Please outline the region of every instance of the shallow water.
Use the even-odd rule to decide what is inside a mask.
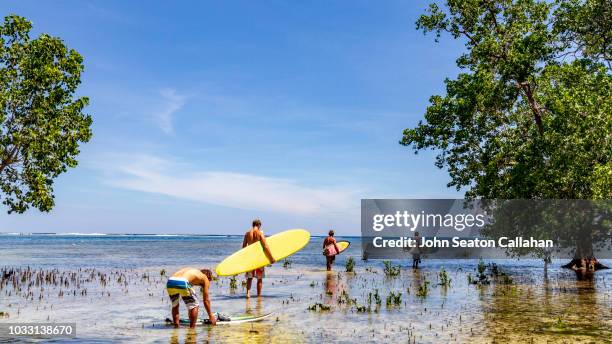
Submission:
[[[261,314],[274,311],[274,316],[261,322],[226,326],[173,329],[164,325],[163,320],[170,315],[170,307],[161,270],[171,273],[180,266],[211,267],[241,246],[242,237],[167,236],[5,236],[0,236],[0,267],[27,268],[45,271],[51,280],[36,285],[35,279],[6,283],[0,291],[0,310],[10,313],[9,318],[0,318],[1,322],[60,321],[77,323],[77,341],[98,342],[136,341],[141,342],[251,342],[260,343],[313,342],[479,342],[604,342],[612,339],[612,271],[599,271],[591,281],[577,281],[574,272],[559,268],[562,262],[553,262],[546,272],[541,262],[533,260],[497,260],[500,269],[512,277],[513,284],[504,284],[502,278],[494,278],[490,285],[477,286],[468,284],[468,274],[475,277],[477,260],[425,260],[420,270],[413,271],[408,261],[394,261],[403,267],[398,277],[385,277],[382,261],[362,261],[359,238],[349,238],[353,245],[337,259],[334,273],[327,273],[320,246],[323,239],[314,237],[306,248],[290,258],[292,266],[284,268],[282,262],[266,269],[263,297],[244,299],[243,276],[238,276],[238,288],[231,291],[229,278],[221,278],[211,286],[212,310],[232,314]],[[370,311],[358,312],[357,307],[367,308],[368,293],[374,293],[376,288],[379,293],[382,305],[370,304]],[[438,273],[443,266],[451,279],[450,287],[438,286]],[[402,293],[399,305],[386,306],[386,299],[390,292]],[[344,273],[344,263],[349,256],[356,260],[356,273]],[[330,310],[311,311],[306,308],[316,303],[330,306]],[[418,295],[418,286],[430,281],[427,296]],[[63,277],[70,280],[60,286],[59,280]]]

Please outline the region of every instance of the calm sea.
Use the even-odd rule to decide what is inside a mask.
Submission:
[[[282,261],[268,268],[262,298],[244,299],[244,275],[237,276],[237,287],[232,289],[229,278],[222,278],[211,285],[213,311],[239,315],[274,312],[274,316],[258,323],[176,330],[164,325],[164,319],[170,315],[170,307],[165,289],[167,274],[183,266],[212,267],[242,246],[242,236],[150,235],[25,235],[1,234],[0,239],[0,269],[27,268],[45,272],[54,270],[58,277],[76,276],[76,282],[66,285],[28,280],[8,280],[0,289],[0,311],[10,314],[0,322],[77,322],[77,339],[63,341],[103,343],[110,342],[157,342],[161,343],[230,342],[278,343],[295,342],[484,342],[532,339],[536,342],[593,341],[612,336],[612,275],[609,270],[598,272],[592,281],[577,281],[572,271],[560,268],[561,262],[555,261],[545,272],[541,260],[497,260],[503,272],[513,277],[512,285],[492,281],[491,285],[475,286],[468,283],[468,276],[475,276],[477,260],[424,260],[420,270],[411,270],[409,260],[393,261],[402,268],[398,277],[385,277],[382,261],[362,261],[360,237],[338,238],[352,243],[350,248],[338,257],[333,273],[326,273],[322,247],[323,237],[312,237],[309,245],[290,258],[291,263],[283,266]],[[442,266],[452,281],[448,288],[437,285]],[[358,306],[366,306],[374,293],[379,293],[381,305],[373,303],[367,312],[358,311]],[[344,265],[349,256],[356,260],[356,274],[346,274]],[[386,305],[390,293],[402,294],[399,305]],[[329,306],[330,310],[312,311],[307,308],[318,303]],[[419,291],[427,283],[427,295],[420,295]],[[0,341],[9,339],[0,335]]]

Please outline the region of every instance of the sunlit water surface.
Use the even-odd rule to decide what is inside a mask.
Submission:
[[[361,261],[360,238],[348,238],[352,243],[351,247],[337,259],[334,273],[325,272],[325,260],[321,253],[322,238],[313,237],[307,247],[290,258],[291,266],[284,267],[282,261],[268,268],[262,298],[244,298],[243,276],[238,276],[236,290],[231,290],[229,278],[222,278],[211,285],[212,311],[233,314],[262,314],[274,311],[274,316],[260,322],[225,326],[172,329],[164,324],[164,319],[170,316],[170,305],[165,289],[166,276],[161,275],[163,269],[169,274],[181,266],[213,267],[224,257],[241,247],[242,238],[217,236],[19,236],[1,235],[0,240],[0,268],[42,269],[47,272],[56,269],[56,281],[5,283],[0,291],[0,311],[9,312],[9,317],[0,318],[0,322],[77,322],[77,338],[63,341],[94,342],[150,342],[175,343],[208,341],[213,342],[285,343],[290,342],[408,342],[412,343],[465,342],[610,342],[612,334],[612,270],[598,271],[591,281],[577,281],[574,272],[559,268],[562,262],[553,262],[546,272],[540,260],[505,260],[497,262],[502,271],[510,275],[513,282],[493,277],[491,285],[477,286],[468,284],[468,275],[475,277],[477,260],[424,260],[420,270],[411,270],[409,261],[394,261],[402,267],[399,277],[385,277],[382,261]],[[449,287],[439,286],[438,273],[443,266],[452,280]],[[356,260],[355,273],[346,273],[344,265],[349,256]],[[399,304],[386,305],[390,292],[401,293]],[[368,294],[375,294],[377,289],[381,300],[379,307],[374,298],[368,308]],[[307,310],[316,303],[331,306],[329,310]],[[427,293],[419,296],[419,287],[429,282]],[[59,277],[74,278],[60,286]]]

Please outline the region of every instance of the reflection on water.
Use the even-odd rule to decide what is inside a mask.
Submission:
[[[468,275],[476,275],[476,261],[445,261],[423,260],[422,269],[412,270],[410,261],[401,261],[402,269],[399,277],[385,277],[381,261],[361,262],[358,243],[339,257],[334,272],[325,272],[325,259],[320,253],[318,238],[314,238],[308,247],[293,257],[291,267],[285,270],[280,263],[268,269],[262,297],[244,298],[243,276],[238,276],[238,289],[231,293],[229,279],[223,277],[211,285],[212,311],[233,314],[275,314],[262,322],[219,326],[175,329],[164,324],[164,319],[170,315],[170,304],[164,288],[166,276],[181,265],[210,266],[241,245],[241,238],[185,238],[127,239],[107,238],[103,240],[87,238],[36,239],[0,238],[1,266],[21,267],[19,278],[0,276],[0,311],[9,312],[9,318],[0,318],[0,322],[53,321],[76,321],[78,339],[90,341],[127,341],[172,343],[231,342],[268,343],[304,342],[463,342],[507,342],[513,340],[527,342],[600,342],[612,337],[612,273],[608,270],[598,271],[592,279],[578,281],[573,271],[559,268],[562,262],[552,262],[546,271],[540,261],[499,261],[500,268],[512,277],[512,283],[491,276],[492,284],[479,286],[468,284]],[[348,255],[356,259],[356,274],[347,274],[341,270]],[[443,265],[451,281],[448,287],[439,286],[438,273]],[[308,311],[308,307],[316,303],[330,306],[329,310]],[[424,296],[419,290],[426,282],[430,284]],[[401,299],[397,303],[389,296],[392,292]],[[27,265],[31,267],[29,274],[24,274]],[[181,316],[187,315],[181,304]],[[379,304],[372,295],[377,292]]]
[[[532,285],[511,286],[493,285],[491,292],[484,301],[482,306],[485,316],[485,325],[491,337],[498,340],[507,340],[511,338],[516,340],[528,338],[533,340],[553,342],[571,338],[573,342],[583,341],[587,342],[609,340],[612,336],[612,319],[610,295],[610,287],[601,279],[582,280],[571,279],[573,273],[561,273],[556,280],[544,279],[542,284],[536,283]]]

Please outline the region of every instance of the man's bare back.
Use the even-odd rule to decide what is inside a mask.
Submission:
[[[211,309],[211,304],[209,294],[209,287],[212,280],[212,272],[207,269],[198,270],[190,267],[186,267],[175,272],[168,280],[166,286],[167,291],[172,303],[172,316],[175,327],[179,327],[179,300],[181,297],[187,307],[190,323],[190,327],[195,327],[196,322],[199,314],[199,305],[196,293],[192,286],[201,286],[204,305],[210,321],[212,325],[216,325],[216,319]]]
[[[275,263],[275,260],[266,241],[265,236],[261,230],[261,222],[259,219],[255,219],[250,230],[245,233],[242,246],[243,248],[253,244],[261,243],[265,254],[271,263]],[[250,290],[253,277],[257,277],[257,288],[258,296],[260,296],[262,288],[264,275],[264,267],[260,268],[246,273],[247,281],[247,291],[246,295],[248,299],[250,296]]]
[[[265,236],[261,230],[257,227],[253,227],[245,233],[242,246],[243,248],[255,243],[260,242],[263,247],[264,252],[272,264],[275,261],[265,238]]]
[[[207,287],[209,283],[208,277],[203,273],[199,270],[194,268],[182,268],[173,274],[171,277],[183,278],[193,285],[198,285],[203,287]]]
[[[262,232],[256,228],[251,228],[250,230],[246,232],[244,236],[243,247],[250,245],[259,241],[262,241],[262,236],[263,238]]]

